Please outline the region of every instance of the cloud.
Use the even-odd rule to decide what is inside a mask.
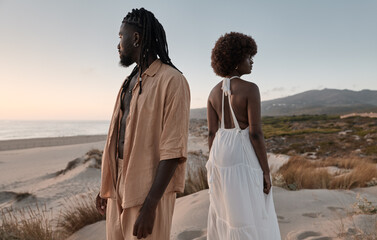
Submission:
[[[276,92],[280,92],[285,91],[287,90],[283,87],[276,87],[272,89],[269,91]]]
[[[262,92],[262,96],[267,97],[267,98],[271,95],[278,95],[275,93],[280,93],[285,91],[287,90],[283,87],[276,87],[271,89],[270,89]]]
[[[86,75],[93,75],[95,73],[95,69],[92,67],[82,67],[84,68],[80,68],[80,70],[79,70],[81,74]]]

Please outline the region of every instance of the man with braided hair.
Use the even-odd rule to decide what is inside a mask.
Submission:
[[[183,192],[184,188],[187,151],[189,113],[190,103],[190,93],[188,84],[185,78],[177,68],[172,64],[168,54],[168,49],[164,28],[151,12],[142,8],[133,10],[123,19],[119,34],[120,40],[118,47],[121,65],[127,67],[136,62],[136,66],[124,82],[118,94],[102,159],[101,188],[96,200],[96,205],[99,212],[106,215],[106,234],[108,240],[135,239],[165,240],[170,239],[170,232],[175,201],[177,192]]]

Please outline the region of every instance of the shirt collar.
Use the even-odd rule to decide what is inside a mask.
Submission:
[[[160,59],[156,59],[144,72],[142,75],[146,74],[146,75],[150,76],[154,76],[157,72],[161,66],[162,64],[161,60]]]

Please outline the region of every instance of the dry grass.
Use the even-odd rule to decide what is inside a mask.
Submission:
[[[358,193],[356,197],[356,201],[357,200],[353,205],[353,207],[356,213],[363,214],[377,214],[377,205],[373,205],[367,198],[362,196]]]
[[[0,228],[0,240],[50,240],[60,239],[57,233],[53,232],[52,219],[50,215],[49,217],[46,208],[47,207],[41,208],[37,205],[34,210],[30,207],[23,209],[19,210],[7,209],[1,211],[2,224]]]
[[[72,234],[87,225],[93,224],[94,223],[105,219],[105,217],[98,213],[95,204],[95,194],[91,193],[92,194],[87,194],[80,197],[75,197],[70,200],[66,200],[66,204],[62,212],[61,212],[57,226],[60,231],[65,235],[68,236]]]
[[[191,173],[193,172],[189,171],[185,182],[185,188],[183,193],[181,193],[177,194],[177,197],[181,197],[192,194],[199,191],[209,188],[207,178],[207,172],[204,166],[200,168],[197,169],[199,170],[195,173]]]
[[[14,197],[17,202],[19,202],[29,197],[35,197],[34,195],[28,192],[23,192],[19,193],[16,193],[16,195]]]
[[[95,155],[102,156],[103,152],[102,150],[96,149],[95,150],[94,148],[90,150],[85,154],[89,156]]]
[[[96,149],[92,149],[86,153],[84,157],[80,157],[73,160],[69,161],[65,169],[56,172],[56,175],[59,175],[64,174],[73,169],[91,160],[95,160],[95,164],[90,167],[93,167],[99,169],[101,169],[102,157],[103,151]]]
[[[377,165],[366,159],[354,157],[345,159],[343,158],[331,158],[320,160],[309,160],[303,157],[296,156],[291,158],[288,162],[281,167],[273,179],[278,178],[280,186],[282,186],[292,190],[303,189],[317,189],[321,188],[334,189],[349,189],[357,187],[364,187],[368,186],[368,183],[377,177]],[[348,169],[352,171],[346,173],[341,173],[341,171],[335,174],[330,174],[326,167],[336,167],[340,169]]]
[[[80,197],[75,197],[71,200],[69,200],[61,212],[58,221],[52,219],[52,212],[46,210],[46,206],[40,208],[37,204],[35,208],[29,207],[20,210],[6,209],[2,209],[0,213],[1,217],[0,236],[0,240],[59,240],[64,239],[85,226],[104,219],[106,218],[98,213],[95,206],[95,198],[94,194],[87,194]]]
[[[278,173],[282,175],[288,188],[292,190],[301,189],[306,188],[307,189],[328,188],[330,182],[331,176],[326,169],[318,168],[319,164],[309,161],[304,158],[297,157],[293,157],[279,169]]]
[[[337,235],[340,239],[351,240],[377,240],[377,218],[369,219],[369,221],[372,221],[371,227],[372,225],[371,229],[365,230],[364,228],[364,230],[355,223],[354,216],[350,216],[349,218],[351,219],[352,225],[347,228],[345,226],[342,220],[340,226],[337,227]]]
[[[349,189],[359,187],[366,187],[368,182],[372,180],[373,178],[377,177],[377,171],[376,164],[368,163],[369,162],[365,162],[358,165],[349,173],[334,177],[331,182],[330,187],[332,189]]]
[[[347,158],[326,158],[323,162],[323,166],[334,166],[339,168],[352,169],[367,161],[356,157],[349,157]]]
[[[342,217],[340,217],[340,223],[336,225],[337,229],[337,236],[342,239],[351,240],[377,240],[377,206],[372,204],[368,199],[357,194],[356,201],[353,205],[354,212],[347,212],[346,223]]]
[[[102,157],[103,151],[102,151],[98,149],[91,149],[91,150],[87,152],[84,158],[84,163],[92,159],[94,159],[96,163],[93,167],[99,169],[101,169]]]

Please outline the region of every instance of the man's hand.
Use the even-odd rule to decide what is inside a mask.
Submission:
[[[107,199],[102,199],[99,195],[99,193],[96,198],[96,206],[97,210],[101,215],[105,215],[107,206]]]
[[[133,230],[133,235],[138,237],[136,238],[138,239],[145,238],[152,233],[155,219],[156,215],[156,207],[151,205],[156,205],[154,204],[150,204],[148,200],[146,200],[146,201],[141,208],[140,211],[139,215],[135,223]]]
[[[266,195],[267,194],[269,193],[271,188],[271,184],[270,175],[268,174],[263,174],[263,188],[264,186],[263,191]]]
[[[154,180],[150,190],[142,206],[138,217],[135,223],[133,231],[133,235],[138,237],[138,239],[145,238],[152,233],[153,228],[156,215],[157,206],[165,191],[178,165],[180,158],[175,159],[163,160],[159,163],[157,170],[156,176]]]

